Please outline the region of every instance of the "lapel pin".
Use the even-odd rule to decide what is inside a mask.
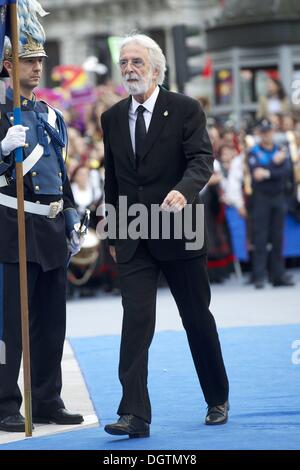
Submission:
[[[168,113],[167,109],[163,114],[166,118],[167,117],[169,113]]]

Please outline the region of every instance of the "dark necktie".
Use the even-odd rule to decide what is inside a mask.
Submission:
[[[137,168],[138,168],[143,149],[144,144],[147,133],[146,126],[143,114],[146,109],[141,104],[137,109],[137,116],[135,130],[135,148],[136,164]]]

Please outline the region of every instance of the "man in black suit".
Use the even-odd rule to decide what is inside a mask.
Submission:
[[[210,290],[206,267],[206,252],[205,243],[187,245],[187,231],[182,230],[179,238],[175,223],[190,207],[193,218],[188,228],[191,234],[198,223],[197,232],[203,233],[203,223],[197,219],[197,208],[201,207],[198,194],[208,181],[213,171],[213,161],[211,145],[205,127],[205,116],[197,101],[183,95],[169,92],[158,86],[163,83],[166,64],[164,55],[158,45],[149,37],[142,35],[127,37],[122,43],[120,55],[120,67],[124,85],[131,96],[117,104],[102,115],[105,150],[105,194],[107,207],[115,208],[118,216],[117,233],[115,237],[108,223],[108,235],[111,254],[118,266],[124,312],[120,355],[119,376],[123,389],[123,394],[118,411],[120,417],[117,423],[106,425],[105,430],[112,435],[128,435],[132,437],[146,437],[150,435],[151,408],[147,387],[148,350],[154,333],[157,286],[160,270],[164,273],[178,307],[188,339],[196,370],[208,407],[205,424],[224,424],[228,417],[228,382],[214,319],[209,310]],[[128,208],[134,208],[133,204],[142,204],[148,211],[149,216],[140,223],[140,237],[130,234],[130,225],[134,219],[132,215],[127,220],[122,209],[125,196]],[[161,209],[160,217],[167,213],[170,217],[170,237],[165,237],[160,227],[155,235],[147,233],[147,227],[157,228],[151,209],[159,205]]]

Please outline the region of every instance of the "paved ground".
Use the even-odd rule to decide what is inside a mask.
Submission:
[[[269,284],[262,290],[255,290],[252,285],[245,285],[244,281],[238,282],[234,276],[223,285],[212,285],[212,295],[211,310],[215,317],[218,327],[225,327],[278,324],[300,323],[300,310],[299,306],[300,296],[299,292],[300,284],[300,270],[292,272],[297,283],[294,287],[286,287],[274,288]],[[67,336],[76,337],[115,334],[119,334],[121,330],[122,314],[121,297],[101,293],[96,299],[69,301],[68,306],[68,315]],[[167,288],[159,289],[157,304],[157,322],[156,327],[157,331],[182,329],[181,321],[174,301]]]
[[[78,411],[84,415],[84,426],[87,427],[98,426],[98,419],[96,415],[83,378],[75,357],[68,341],[65,342],[62,369],[63,367],[63,386],[62,395],[69,410]],[[49,424],[36,424],[33,433],[34,438],[62,432],[71,431],[82,428],[82,425],[69,426]],[[24,439],[24,434],[20,433],[6,433],[0,431],[0,450],[1,448],[1,444]],[[21,372],[19,383],[20,389],[23,390],[22,378],[22,374]],[[24,413],[23,407],[22,409],[23,415]]]
[[[216,319],[218,327],[228,327],[257,325],[300,324],[299,292],[300,280],[300,269],[294,272],[294,277],[297,283],[295,287],[287,288],[275,288],[268,286],[263,290],[257,291],[250,285],[245,285],[234,277],[223,285],[212,286],[212,298],[211,309]],[[96,298],[73,300],[68,303],[67,337],[83,337],[104,335],[119,334],[121,330],[122,314],[121,297],[100,293]],[[80,412],[85,416],[85,426],[96,426],[98,422],[83,379],[75,358],[67,341],[63,362],[64,387],[62,395],[68,409]],[[167,288],[163,288],[159,290],[157,305],[157,331],[170,330],[182,330],[182,325],[175,304]],[[77,426],[37,425],[33,436],[47,435],[68,430],[77,430]],[[23,435],[0,432],[0,443],[23,439]]]

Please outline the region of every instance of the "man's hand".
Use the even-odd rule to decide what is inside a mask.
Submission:
[[[209,181],[208,180],[208,185],[215,185],[220,184],[222,180],[222,176],[218,173],[213,173]]]
[[[85,234],[81,233],[74,229],[71,233],[68,242],[68,248],[71,254],[71,256],[75,256],[79,252],[81,248],[85,238]]]
[[[187,203],[186,199],[180,192],[176,190],[173,190],[168,193],[161,206],[161,209],[172,212],[178,212],[182,210],[186,205]]]
[[[237,209],[239,214],[242,218],[247,218],[248,215],[247,210],[245,207],[246,206],[242,206]]]
[[[117,261],[116,256],[116,251],[115,246],[111,246],[113,245],[109,246],[109,250],[110,254],[116,264]]]
[[[260,182],[266,179],[269,179],[270,177],[270,170],[264,168],[258,167],[259,168],[255,168],[253,172],[253,176],[255,180],[256,181]]]
[[[273,162],[278,165],[282,164],[286,159],[287,156],[285,151],[283,150],[279,150],[275,155],[273,158]]]
[[[22,147],[24,147],[26,142],[26,132],[29,128],[21,125],[17,125],[10,128],[9,129],[5,137],[1,142],[2,155],[6,156],[8,155],[17,148]]]

